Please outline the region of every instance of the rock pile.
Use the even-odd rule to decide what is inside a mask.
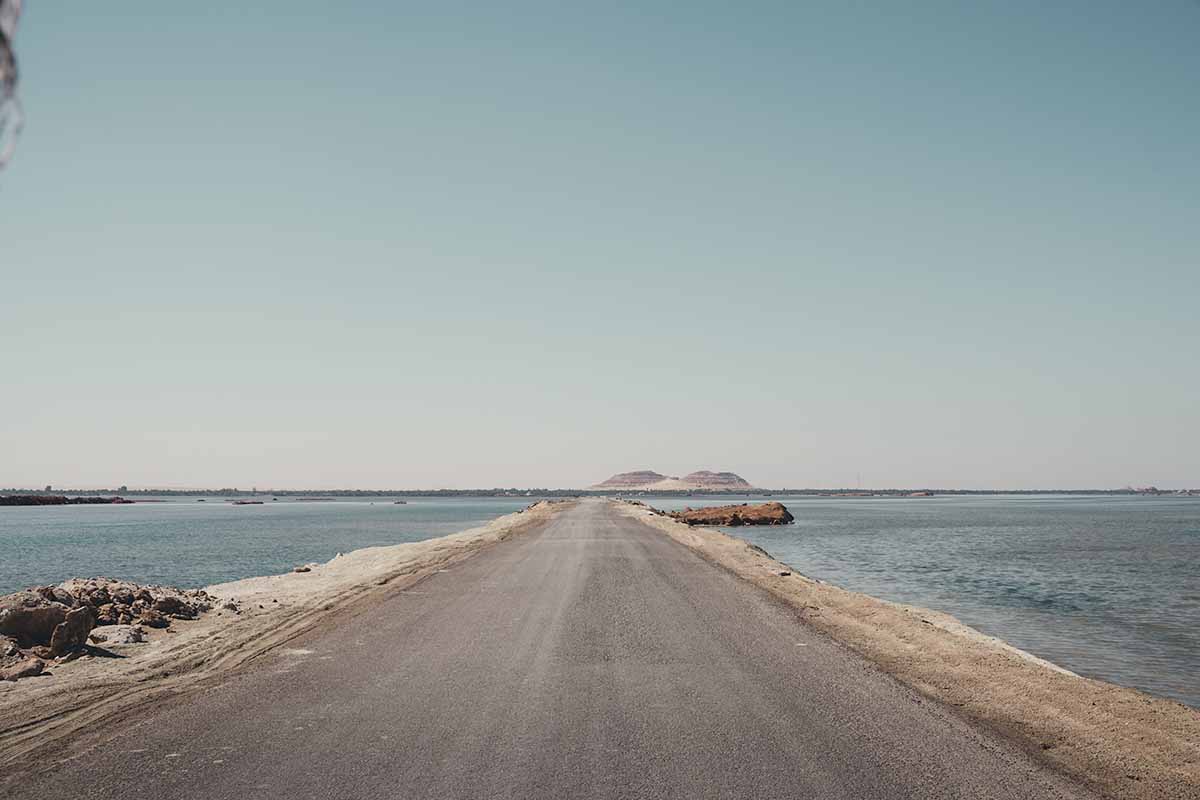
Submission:
[[[74,579],[54,587],[45,587],[35,590],[61,603],[93,609],[97,626],[137,623],[155,628],[168,628],[171,619],[194,619],[211,608],[216,599],[201,590],[187,590],[155,585],[144,585],[105,578]]]
[[[794,518],[783,504],[775,502],[753,505],[743,504],[694,509],[688,508],[683,511],[670,513],[670,517],[690,525],[740,526],[745,525],[781,525],[793,522]]]
[[[0,597],[0,680],[15,680],[41,673],[49,659],[68,660],[77,656],[86,648],[89,639],[107,644],[122,644],[143,640],[144,627],[167,628],[172,619],[193,619],[211,608],[215,599],[202,590],[181,590],[170,587],[144,585],[104,578],[70,580],[56,586],[44,586]],[[113,627],[111,634],[93,633],[95,627]]]

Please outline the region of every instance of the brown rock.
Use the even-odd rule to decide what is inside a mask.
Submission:
[[[179,597],[167,595],[156,599],[153,606],[154,610],[160,613],[169,615],[184,614],[189,614],[190,610],[188,607]]]
[[[20,650],[18,642],[14,639],[4,636],[0,636],[0,659],[10,658],[19,654]]]
[[[50,641],[50,649],[52,654],[56,656],[78,649],[86,644],[89,633],[95,625],[95,619],[90,608],[86,606],[81,606],[67,612],[65,620],[54,629]]]
[[[56,627],[65,621],[69,609],[66,605],[48,598],[40,591],[24,591],[0,597],[0,634],[13,638],[24,648],[40,644],[48,644]]]
[[[94,589],[86,594],[86,602],[91,605],[97,608],[111,603],[111,596],[105,587],[101,586]]]
[[[67,606],[71,606],[75,605],[75,599],[71,593],[57,586],[43,586],[32,590],[48,601],[60,603]]]
[[[145,609],[137,619],[137,623],[148,627],[157,628],[164,628],[168,627],[170,623],[168,618],[162,614],[152,609]]]
[[[44,586],[0,598],[0,634],[10,635],[22,649],[44,646],[48,657],[76,651],[94,626],[131,625],[135,620],[151,627],[168,627],[171,619],[193,619],[211,609],[214,599],[202,590],[183,590],[161,586],[145,586],[107,578],[76,579],[54,586]],[[56,630],[67,621],[68,614],[74,609],[84,609],[91,615],[74,615],[71,624],[60,632],[56,641],[52,642]]]
[[[94,630],[89,637],[93,642],[107,646],[139,643],[145,641],[145,633],[143,629],[137,626],[125,625],[114,625]]]
[[[113,625],[119,624],[120,611],[114,603],[109,603],[98,607],[96,615],[96,626]]]
[[[753,505],[742,504],[695,509],[686,509],[680,512],[674,512],[670,516],[689,525],[709,525],[730,526],[753,525],[781,525],[793,522],[794,518],[783,504],[775,502]]]
[[[45,665],[43,661],[37,658],[27,658],[9,667],[0,670],[0,680],[11,681],[16,681],[22,678],[37,676],[43,672]]]

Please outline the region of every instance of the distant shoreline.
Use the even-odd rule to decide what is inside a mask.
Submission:
[[[948,489],[923,487],[870,489],[758,488],[747,490],[696,490],[499,488],[483,489],[401,489],[379,490],[353,489],[241,489],[237,488],[203,489],[130,488],[122,486],[114,488],[65,489],[41,490],[26,488],[0,488],[0,495],[96,497],[100,496],[169,497],[260,497],[301,498],[462,497],[556,498],[589,496],[604,497],[750,497],[784,495],[788,496],[865,498],[876,497],[983,496],[1015,495],[1020,496],[1058,495],[1079,496],[1200,496],[1200,488],[1186,489]]]

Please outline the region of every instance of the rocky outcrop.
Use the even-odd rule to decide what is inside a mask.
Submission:
[[[56,586],[45,586],[0,597],[0,678],[11,680],[41,674],[46,659],[70,659],[86,649],[90,640],[112,645],[143,641],[143,627],[166,628],[175,619],[193,619],[211,608],[214,599],[202,590],[181,590],[170,587],[144,585],[104,578],[75,579]],[[107,627],[114,629],[111,634],[93,632]]]
[[[754,505],[742,504],[693,509],[688,508],[683,511],[671,513],[670,516],[689,525],[741,526],[746,525],[782,525],[792,523],[794,518],[783,504],[775,502]]]

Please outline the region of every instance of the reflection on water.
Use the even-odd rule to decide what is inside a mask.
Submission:
[[[1200,708],[1200,498],[1127,496],[1110,497],[1044,496],[929,497],[856,499],[777,497],[796,515],[796,525],[779,528],[736,528],[728,532],[754,542],[801,573],[885,599],[942,610],[979,629],[1083,675],[1129,685]],[[652,499],[651,504],[668,509],[724,503],[729,499]]]

